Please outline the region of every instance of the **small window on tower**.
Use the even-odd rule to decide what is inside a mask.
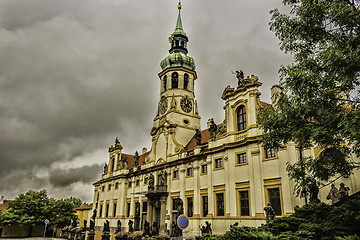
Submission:
[[[184,89],[187,90],[188,90],[189,80],[189,75],[185,73],[184,78]]]
[[[166,91],[167,89],[167,78],[166,74],[163,78],[163,91]]]
[[[172,84],[172,88],[178,88],[178,74],[179,73],[175,72],[173,73],[172,74],[172,80],[171,78]]]

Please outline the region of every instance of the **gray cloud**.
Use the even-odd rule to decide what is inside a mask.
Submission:
[[[49,193],[59,196],[71,194],[83,197],[85,201],[91,201],[93,176],[100,178],[101,170],[95,170],[107,161],[107,148],[118,135],[126,153],[132,153],[145,147],[149,148],[151,139],[149,135],[159,96],[159,80],[157,75],[161,70],[158,63],[168,54],[169,44],[166,37],[174,30],[177,14],[177,2],[165,0],[144,1],[86,0],[69,1],[63,0],[5,0],[0,3],[0,177],[0,193],[9,199],[30,188],[35,189],[49,188]],[[237,84],[231,70],[243,69],[246,75],[257,74],[263,83],[263,99],[268,100],[271,86],[278,81],[277,71],[280,65],[288,63],[291,59],[280,52],[277,38],[268,30],[269,10],[281,6],[278,0],[254,1],[232,1],[199,0],[195,1],[183,1],[182,17],[184,29],[189,37],[189,55],[194,57],[197,68],[196,95],[204,128],[208,118],[213,117],[220,123],[224,116],[220,97],[225,86]],[[71,178],[76,171],[82,174],[82,178]],[[105,152],[98,158],[97,152]],[[77,191],[80,186],[83,191]]]
[[[59,170],[55,169],[51,171],[50,172],[50,178],[49,180],[51,184],[55,187],[64,187],[78,182],[87,183],[93,182],[99,178],[99,173],[101,173],[102,166],[95,164],[94,165],[88,166],[84,166],[77,168],[73,168],[65,170]]]

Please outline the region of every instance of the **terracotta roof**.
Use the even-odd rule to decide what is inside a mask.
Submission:
[[[201,145],[202,145],[209,142],[210,138],[211,138],[209,129],[206,129],[201,131]],[[191,150],[195,148],[197,146],[195,138],[193,137],[186,146],[187,151],[188,150]],[[217,128],[219,129],[225,123],[220,123],[222,124],[217,124]]]
[[[268,103],[261,101],[260,102],[261,106],[265,109],[272,108],[272,105]]]
[[[128,167],[129,169],[133,167],[134,165],[135,159],[134,155],[133,155],[122,153],[121,156],[121,160],[125,160],[126,156],[128,160]],[[145,158],[148,156],[149,152],[147,152],[138,156],[140,157],[139,160],[139,166],[140,166],[145,162]]]
[[[93,205],[93,203],[92,203],[88,205],[82,205],[74,209],[76,210],[83,211],[84,210],[88,210],[92,209]]]
[[[8,200],[4,200],[3,204],[0,204],[0,211],[2,211],[6,209],[7,208],[10,201]]]

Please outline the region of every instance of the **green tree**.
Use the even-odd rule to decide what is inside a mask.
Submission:
[[[323,181],[327,181],[333,176],[349,175],[353,169],[359,167],[359,162],[353,160],[352,156],[360,157],[360,136],[359,127],[360,117],[359,108],[360,40],[360,17],[359,2],[354,0],[283,0],[284,5],[290,8],[290,14],[283,14],[277,9],[271,11],[272,17],[270,28],[281,41],[280,46],[284,52],[294,54],[294,62],[290,65],[280,67],[280,85],[284,91],[276,95],[277,105],[274,109],[267,109],[260,112],[259,121],[264,132],[263,142],[266,147],[278,147],[291,141],[297,144],[300,155],[299,161],[294,165],[288,165],[289,177],[296,179],[295,192],[302,197],[306,197],[309,190],[309,185]],[[325,149],[316,159],[303,157],[303,149],[315,145]]]
[[[81,200],[73,197],[70,198],[57,200],[53,198],[48,198],[46,190],[37,191],[29,190],[27,193],[18,195],[14,201],[10,202],[8,208],[4,211],[0,213],[0,226],[8,226],[14,224],[18,224],[21,226],[25,226],[30,228],[29,234],[31,234],[31,228],[37,224],[44,224],[45,219],[49,219],[49,225],[57,227],[63,227],[70,224],[71,220],[77,218],[75,212],[74,208],[81,205]]]

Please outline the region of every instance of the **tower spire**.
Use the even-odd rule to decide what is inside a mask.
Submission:
[[[181,10],[182,6],[181,7],[181,2],[179,1],[178,7],[179,11],[177,20],[176,27],[174,33],[174,34],[179,33],[185,34],[186,35],[183,30],[181,18],[181,12],[180,14]]]

